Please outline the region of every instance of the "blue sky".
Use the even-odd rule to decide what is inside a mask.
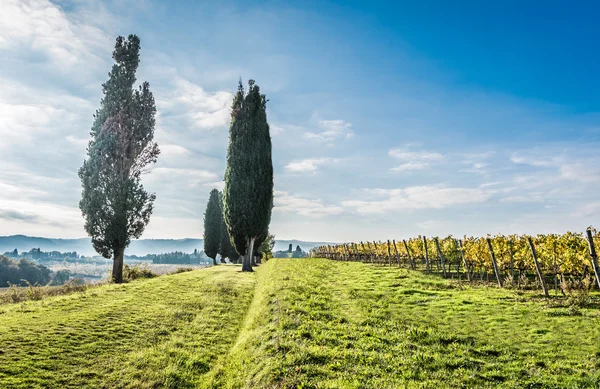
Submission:
[[[156,211],[144,237],[201,237],[202,217],[210,188],[223,186],[230,102],[239,77],[255,79],[269,99],[268,114],[273,139],[276,194],[271,230],[277,237],[335,241],[398,238],[423,234],[430,235],[583,231],[600,217],[600,155],[600,94],[599,7],[592,2],[472,2],[337,2],[315,1],[281,2],[209,2],[0,0],[0,165],[0,233],[68,237],[84,237],[83,222],[77,207],[81,187],[76,173],[84,157],[89,130],[110,65],[115,36],[136,33],[142,38],[142,50],[138,81],[149,81],[159,109],[156,138],[164,153],[144,181],[147,188],[157,194]]]

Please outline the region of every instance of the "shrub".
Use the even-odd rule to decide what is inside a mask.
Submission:
[[[147,266],[143,266],[136,264],[132,266],[125,264],[123,271],[123,281],[129,281],[137,279],[148,278],[153,278],[158,275],[150,270]]]
[[[570,306],[575,307],[583,307],[590,303],[590,292],[593,287],[593,279],[589,275],[582,279],[583,280],[578,280],[571,278],[567,280],[565,277],[562,277],[560,286],[563,293],[567,296],[567,300]]]

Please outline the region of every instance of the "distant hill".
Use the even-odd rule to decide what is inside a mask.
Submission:
[[[55,251],[66,252],[75,251],[81,255],[90,256],[97,255],[92,246],[90,238],[68,239],[61,239],[37,237],[31,237],[23,235],[15,235],[11,236],[0,236],[0,254],[8,251],[12,251],[16,248],[19,252],[31,250],[33,248],[39,248],[43,251]],[[143,256],[149,254],[157,254],[178,251],[188,253],[192,253],[194,249],[203,250],[203,239],[185,238],[187,239],[142,239],[133,241],[126,251],[126,255],[134,255]],[[324,244],[333,244],[325,242],[309,242],[297,240],[276,240],[274,251],[281,250],[287,250],[291,242],[294,250],[298,244],[304,251],[308,251],[312,248]]]

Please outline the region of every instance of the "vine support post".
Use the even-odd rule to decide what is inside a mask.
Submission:
[[[547,287],[544,280],[540,265],[539,264],[536,251],[532,240],[531,237],[527,237],[528,244],[529,244],[533,259],[536,267],[536,271],[542,287],[545,296],[548,297],[549,295]]]
[[[379,258],[380,260],[379,255],[377,249],[377,245],[375,241],[373,241],[373,245],[374,251],[375,259],[377,262],[378,265],[379,263]]]
[[[387,243],[388,260],[388,264],[391,268],[391,252],[390,245],[390,241],[388,238]]]
[[[586,231],[590,254],[592,264],[598,286],[600,289],[600,270],[598,264],[597,254],[595,248],[595,246],[593,240],[592,232],[590,228],[589,227]]]
[[[430,272],[430,264],[428,252],[428,248],[426,236],[423,236],[424,251],[426,266],[426,271],[429,272]]]
[[[395,254],[398,266],[399,268],[400,266],[400,258],[396,244],[395,240],[393,240],[393,245],[395,250]]]
[[[471,273],[469,265],[466,259],[464,254],[464,250],[462,240],[458,240],[459,248],[461,253],[461,257],[464,264],[467,278],[468,281],[471,282]]]
[[[415,269],[415,265],[412,257],[407,243],[405,239],[403,239],[404,246],[406,250],[409,261],[409,264],[410,268],[414,270]]]
[[[445,258],[442,252],[440,247],[438,238],[436,237],[435,236],[434,241],[435,245],[439,256],[440,258],[443,274],[443,277],[446,278],[447,276],[445,262]]]
[[[492,263],[496,277],[499,287],[501,288],[503,287],[502,282],[495,255],[491,242],[491,238],[487,237],[486,240],[488,248],[492,261]]]
[[[363,257],[364,258],[362,262],[366,262],[367,256],[367,251],[363,242],[361,241],[360,243],[364,254]]]

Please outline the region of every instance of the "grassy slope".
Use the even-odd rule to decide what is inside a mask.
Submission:
[[[208,372],[213,363],[226,353],[237,336],[240,322],[244,317],[254,289],[254,276],[234,271],[232,267],[221,266],[213,268],[143,280],[124,285],[110,285],[67,296],[49,298],[41,301],[0,306],[0,388],[73,388],[164,387],[179,388],[196,386]]]
[[[456,387],[600,387],[600,316],[597,309],[582,309],[580,316],[570,316],[565,308],[548,308],[547,304],[508,291],[491,288],[464,289],[453,283],[417,273],[353,263],[340,263],[317,259],[273,259],[254,274],[242,274],[234,267],[224,266],[88,291],[82,294],[0,307],[0,387],[146,387],[277,388],[312,387],[337,388]]]
[[[580,316],[568,316],[565,308],[550,308],[544,303],[520,296],[516,292],[488,288],[466,289],[450,282],[422,274],[355,263],[342,263],[316,259],[304,260],[276,260],[260,272],[257,292],[243,334],[232,350],[227,365],[217,370],[213,387],[391,388],[404,387],[585,387],[600,387],[600,318],[598,310],[583,309]]]

